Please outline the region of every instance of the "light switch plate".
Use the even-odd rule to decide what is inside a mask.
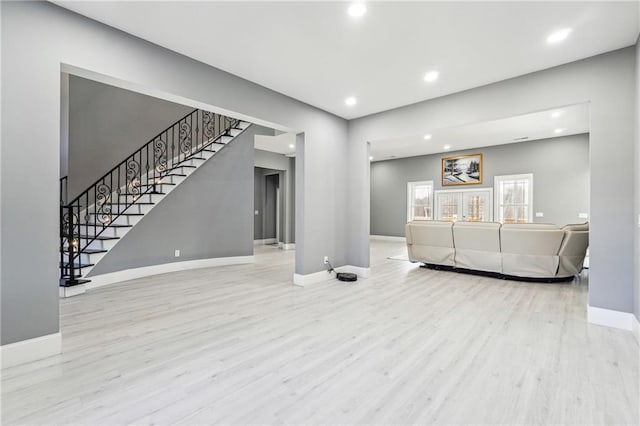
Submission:
[[[588,219],[588,214],[586,213],[579,213],[578,216],[581,219]]]
[[[255,210],[254,213],[254,215],[257,215],[255,216],[259,215],[259,210]]]

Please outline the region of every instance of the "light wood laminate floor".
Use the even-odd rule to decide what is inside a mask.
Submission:
[[[248,424],[638,424],[638,346],[630,333],[586,323],[587,282],[568,284],[531,284],[428,270],[404,261],[386,259],[405,251],[402,243],[372,243],[372,277],[351,284],[332,280],[302,288],[291,285],[294,253],[267,247],[257,248],[256,264],[213,268],[167,274],[97,289],[80,296],[60,301],[63,354],[51,358],[2,371],[2,424]]]

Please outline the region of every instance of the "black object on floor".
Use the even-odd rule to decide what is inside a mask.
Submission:
[[[353,282],[357,281],[357,275],[353,273],[343,272],[337,272],[327,260],[326,263],[329,267],[328,271],[329,273],[334,272],[336,272],[336,276],[338,280],[348,282]]]

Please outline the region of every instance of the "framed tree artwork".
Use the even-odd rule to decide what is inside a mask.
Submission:
[[[442,159],[442,186],[471,185],[478,184],[482,184],[483,180],[482,158],[482,154],[473,154],[450,157],[446,157]]]

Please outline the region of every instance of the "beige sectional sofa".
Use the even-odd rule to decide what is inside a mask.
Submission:
[[[406,237],[410,261],[462,271],[477,271],[488,274],[529,279],[551,280],[560,279],[569,279],[581,272],[588,245],[588,224],[570,225],[560,228],[551,224],[504,224],[489,222],[412,221],[406,225]]]

